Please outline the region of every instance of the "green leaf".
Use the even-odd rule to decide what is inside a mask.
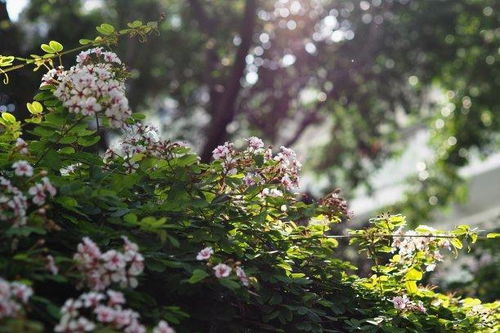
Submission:
[[[500,233],[488,233],[486,236],[486,237],[491,239],[496,238],[500,238]]]
[[[0,56],[0,67],[4,67],[11,66],[16,57],[12,56]]]
[[[139,20],[136,20],[132,22],[127,24],[128,27],[133,28],[137,28],[142,26],[143,24],[143,22]]]
[[[197,283],[209,276],[209,275],[205,270],[199,269],[195,269],[192,274],[188,281],[188,282],[192,284]]]
[[[53,54],[57,52],[51,47],[47,44],[42,44],[41,47],[41,49],[45,52],[49,54]]]
[[[59,153],[64,154],[71,154],[75,153],[75,149],[72,147],[64,147],[60,149],[59,148]]]
[[[11,123],[12,124],[16,122],[16,117],[11,114],[7,112],[3,112],[2,115],[3,121],[4,119],[7,123]]]
[[[85,136],[87,137],[82,137],[78,138],[77,143],[82,146],[84,147],[88,147],[93,145],[100,141],[100,136]]]
[[[58,53],[62,51],[63,49],[63,45],[60,43],[56,41],[50,41],[49,43],[49,47],[56,52],[53,53]]]
[[[84,45],[88,45],[88,44],[93,42],[92,40],[86,39],[80,39],[79,42],[79,44]]]
[[[138,219],[136,214],[132,213],[127,213],[129,214],[124,215],[123,218],[124,221],[131,224],[136,224]]]
[[[76,207],[78,204],[78,203],[74,198],[65,196],[61,196],[56,198],[56,202],[57,202],[63,206],[63,207],[70,208]]]
[[[413,294],[417,292],[418,290],[417,285],[415,281],[406,281],[405,284],[406,290],[407,288],[408,293]]]
[[[143,114],[139,113],[133,113],[132,116],[132,118],[138,120],[142,120],[146,118],[147,117]]]
[[[222,278],[218,279],[219,283],[227,288],[232,290],[236,290],[241,288],[241,284],[235,281],[228,278]]]
[[[424,274],[420,271],[414,268],[411,268],[405,275],[405,279],[408,280],[418,281],[422,279],[423,275]]]
[[[34,103],[26,103],[27,108],[30,113],[33,114],[39,114],[43,112],[43,108],[42,104],[36,101],[32,102]]]
[[[96,30],[100,33],[104,35],[108,35],[112,34],[115,30],[115,29],[112,25],[104,23],[97,27],[96,26]]]
[[[76,142],[77,138],[78,137],[72,136],[66,136],[60,139],[59,143],[64,144],[70,144]]]
[[[451,243],[455,248],[459,249],[462,249],[463,246],[461,241],[457,238],[453,238],[451,239]]]

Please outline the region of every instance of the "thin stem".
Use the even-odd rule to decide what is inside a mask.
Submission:
[[[428,235],[430,234],[424,235],[402,234],[373,234],[374,237],[403,238],[410,238],[414,237],[419,238],[439,238],[448,239],[457,238],[457,236],[451,235]],[[324,235],[320,236],[309,237],[306,239],[323,238],[343,239],[360,238],[367,238],[367,235]],[[485,236],[478,236],[477,240],[489,239]],[[306,238],[295,238],[298,240],[303,240]],[[492,239],[494,238],[489,238]]]

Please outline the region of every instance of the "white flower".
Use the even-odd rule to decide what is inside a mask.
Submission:
[[[230,266],[229,266],[225,264],[221,263],[212,268],[215,272],[215,276],[218,278],[228,277],[230,274],[232,270]]]
[[[254,136],[247,139],[245,140],[247,141],[250,148],[254,150],[256,150],[260,149],[264,147],[264,143],[263,142],[260,138]]]
[[[260,196],[261,197],[263,198],[268,197],[279,197],[283,196],[283,192],[277,189],[273,189],[265,188],[261,191]]]
[[[107,323],[114,321],[115,317],[115,311],[113,308],[106,306],[100,305],[95,308],[94,313],[96,314],[98,322]]]
[[[251,186],[255,184],[255,180],[254,179],[255,175],[251,173],[247,173],[243,179],[244,184],[247,186]]]
[[[111,290],[108,290],[107,293],[109,300],[110,306],[119,305],[119,304],[123,304],[125,303],[125,299],[123,293]]]
[[[79,296],[83,303],[83,306],[87,308],[94,308],[98,306],[99,304],[105,297],[102,293],[92,292],[90,292]]]
[[[78,309],[82,307],[82,302],[79,300],[75,300],[71,298],[67,299],[61,310],[61,312],[63,315],[67,314],[73,317],[77,315],[79,310]]]
[[[42,179],[42,183],[45,191],[47,192],[53,197],[55,196],[57,192],[56,188],[52,185],[48,177],[43,177]]]
[[[175,331],[166,321],[162,320],[158,323],[158,325],[153,329],[153,333],[175,333]]]
[[[58,273],[58,268],[55,263],[54,259],[52,255],[47,255],[46,258],[46,269],[52,273],[50,274],[57,275]]]
[[[415,306],[415,310],[420,311],[418,312],[426,313],[427,310],[426,310],[425,306],[424,306],[422,301],[419,301]]]
[[[79,317],[77,321],[77,325],[78,327],[77,332],[86,331],[84,332],[89,332],[94,330],[95,328],[95,323],[94,323],[90,321],[87,318],[83,317]]]
[[[17,151],[21,154],[28,154],[28,146],[26,142],[21,138],[18,138],[16,141],[15,147]]]
[[[214,252],[212,248],[213,247],[207,247],[203,249],[197,254],[196,259],[200,261],[203,260],[208,260]]]
[[[114,271],[125,267],[126,263],[123,254],[120,253],[115,250],[110,250],[105,253],[101,257],[104,262],[104,267],[110,270]]]
[[[212,153],[213,155],[214,160],[228,159],[231,157],[233,150],[233,144],[226,141],[224,145],[220,145],[214,149]]]
[[[31,296],[33,295],[33,290],[28,286],[24,284],[16,282],[12,282],[11,285],[11,292],[13,296],[14,296],[21,301],[21,302],[26,304]]]
[[[17,176],[22,176],[31,177],[33,174],[33,169],[31,165],[26,161],[22,160],[20,160],[14,163],[13,163],[12,167],[14,171]]]
[[[146,332],[146,328],[142,325],[136,320],[135,320],[123,331],[126,333],[144,333]]]
[[[246,274],[242,268],[238,266],[235,270],[236,272],[237,277],[238,277],[244,286],[248,287],[249,285],[249,280]]]
[[[46,196],[43,185],[38,183],[33,186],[29,188],[28,193],[33,197],[32,199],[33,203],[39,206],[42,206],[45,202]]]
[[[426,271],[429,272],[434,271],[436,266],[436,264],[429,264],[427,265],[426,266]]]
[[[402,295],[404,296],[397,296],[392,299],[392,303],[393,303],[395,309],[400,310],[402,310],[406,308],[410,302],[410,301],[406,295]]]

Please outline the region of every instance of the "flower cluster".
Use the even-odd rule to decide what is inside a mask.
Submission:
[[[281,146],[280,151],[273,159],[278,162],[278,166],[280,174],[282,184],[286,189],[290,190],[294,188],[299,186],[299,173],[302,165],[297,159],[295,152],[291,149]]]
[[[232,267],[228,265],[223,263],[219,263],[213,267],[214,275],[218,278],[224,278],[230,276],[231,272],[234,271]],[[237,277],[241,282],[244,286],[249,287],[249,280],[245,272],[240,266],[236,265],[234,268],[235,273]],[[207,247],[199,251],[196,257],[197,260],[201,261],[210,259],[214,252],[212,247]]]
[[[42,206],[45,202],[47,197],[47,193],[52,197],[56,196],[57,191],[55,187],[51,183],[47,177],[43,177],[41,183],[37,183],[28,190],[28,192],[32,197],[32,202],[38,206]]]
[[[126,125],[123,129],[123,134],[118,144],[114,147],[107,150],[104,155],[104,161],[106,168],[110,168],[113,162],[114,162],[118,159],[123,160],[122,164],[126,169],[128,173],[136,171],[138,167],[138,162],[133,158],[137,154],[144,154],[145,156],[160,157],[165,156],[174,147],[182,146],[183,144],[176,142],[170,142],[161,139],[157,129],[151,126],[140,123],[136,123],[131,125]]]
[[[394,237],[392,244],[392,253],[397,252],[401,257],[402,261],[412,261],[415,253],[420,251],[424,254],[426,269],[428,271],[433,271],[436,265],[435,263],[443,260],[443,256],[440,251],[441,248],[446,248],[450,251],[450,244],[448,240],[444,239],[440,239],[433,237],[427,232],[420,232],[413,230],[411,230],[404,232],[402,228],[397,229],[394,234],[400,235],[404,235],[404,237]],[[427,226],[422,226],[427,230],[433,231],[434,229]]]
[[[413,302],[405,295],[402,296],[397,296],[393,297],[391,301],[393,304],[395,309],[399,311],[409,311],[425,313],[427,311],[422,302],[423,301]]]
[[[136,312],[130,309],[124,308],[126,301],[124,295],[120,292],[110,290],[105,293],[91,292],[82,294],[76,299],[69,298],[61,309],[61,318],[58,324],[55,328],[55,332],[63,332],[67,333],[80,332],[86,332],[94,330],[98,324],[129,333],[145,333],[146,329],[139,321],[140,315]]]
[[[42,81],[42,85],[52,85],[56,86],[54,94],[70,112],[87,116],[104,115],[109,121],[111,126],[115,128],[121,128],[132,113],[129,107],[128,100],[125,95],[125,87],[124,82],[120,75],[125,70],[119,58],[113,52],[105,52],[101,47],[88,50],[81,53],[77,56],[77,64],[66,71],[62,68],[52,69],[43,76]]]
[[[27,216],[28,202],[26,196],[15,186],[7,178],[0,176],[0,220],[10,222],[14,226],[20,226],[25,225],[27,220]]]
[[[123,252],[112,250],[102,253],[99,247],[88,237],[83,238],[83,242],[78,245],[77,252],[74,256],[74,259],[77,263],[77,268],[83,275],[84,280],[83,284],[87,285],[90,289],[99,291],[104,289],[113,283],[119,283],[121,287],[129,287],[134,288],[138,285],[137,276],[143,272],[144,268],[144,257],[139,253],[137,244],[131,242],[124,236],[122,236],[124,243]]]
[[[30,287],[18,282],[9,282],[1,278],[0,279],[0,319],[8,317],[16,317],[22,308],[22,304],[28,304],[29,298],[33,295],[33,291]]]
[[[11,182],[12,181],[0,175],[0,221],[9,221],[13,226],[18,227],[26,224],[27,220],[27,213],[29,206],[28,195],[30,196],[33,204],[40,206],[44,204],[48,194],[52,197],[56,196],[57,191],[50,181],[47,177],[43,177],[40,183],[36,183],[28,189],[27,195]],[[19,177],[32,177],[34,172],[33,168],[27,161],[20,160],[13,163],[12,166],[15,175]]]
[[[288,148],[282,146],[277,154],[273,156],[271,148],[265,148],[263,141],[256,137],[246,138],[247,146],[246,150],[240,151],[236,150],[233,143],[228,142],[215,148],[212,153],[214,160],[219,160],[222,164],[225,175],[233,175],[240,171],[244,173],[243,183],[248,187],[254,185],[273,184],[280,183],[285,189],[290,191],[299,186],[299,172],[302,164],[297,160],[295,152]],[[282,192],[278,190],[267,189],[267,193],[262,193],[260,197],[271,196],[281,196]],[[254,156],[262,156],[263,167],[255,167]]]

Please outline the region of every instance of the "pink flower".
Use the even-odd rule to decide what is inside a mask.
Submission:
[[[99,322],[108,323],[114,321],[115,317],[115,311],[113,308],[101,305],[97,307],[96,307],[94,311],[96,315]]]
[[[419,312],[426,313],[426,308],[424,306],[422,301],[420,301],[414,306],[415,310]]]
[[[131,251],[136,252],[139,250],[138,245],[134,243],[129,241],[128,237],[124,236],[122,236],[122,238],[124,242],[124,250],[127,251]]]
[[[46,269],[52,273],[50,274],[57,275],[58,273],[58,268],[55,263],[54,259],[52,255],[47,255],[46,258]]]
[[[214,160],[217,160],[226,159],[230,157],[232,153],[233,148],[233,144],[228,142],[227,141],[224,145],[220,145],[214,149],[212,153],[213,155]]]
[[[406,295],[402,296],[397,296],[392,299],[393,304],[395,309],[400,310],[401,310],[405,309],[410,302],[410,301]]]
[[[158,323],[158,325],[153,329],[153,333],[175,333],[175,331],[166,321],[162,320]]]
[[[105,261],[104,266],[106,268],[113,271],[123,268],[127,265],[126,264],[123,254],[120,253],[115,250],[110,250],[108,251],[102,255],[102,260],[104,260]]]
[[[69,298],[71,299],[67,299],[61,310],[61,312],[63,315],[67,314],[73,317],[77,315],[78,315],[78,309],[82,307],[82,303],[80,300],[76,300]]]
[[[42,206],[45,202],[46,196],[43,185],[38,183],[33,186],[29,188],[28,192],[32,197],[32,202],[38,206]]]
[[[98,246],[88,237],[84,237],[83,239],[83,243],[78,244],[78,252],[85,254],[92,258],[96,258],[101,256],[101,252]]]
[[[111,290],[109,290],[108,289],[107,294],[109,298],[109,306],[111,306],[123,304],[125,303],[125,299],[123,293]]]
[[[145,333],[146,331],[145,327],[142,325],[136,320],[135,320],[123,331],[126,333]]]
[[[255,184],[254,176],[255,175],[251,173],[247,173],[243,179],[244,184],[247,186],[251,186]]]
[[[246,274],[242,268],[238,266],[235,270],[237,276],[245,287],[248,287],[249,285],[249,280]]]
[[[46,192],[47,192],[53,197],[55,196],[57,192],[56,188],[52,185],[50,181],[47,177],[43,177],[42,180],[43,187]]]
[[[90,321],[87,318],[83,317],[79,317],[77,321],[77,327],[76,332],[89,332],[94,330],[95,328],[95,323],[94,323]]]
[[[18,161],[12,164],[12,168],[13,168],[16,175],[19,176],[24,176],[29,177],[33,176],[33,168],[27,161],[21,160]]]
[[[27,303],[29,299],[33,294],[33,290],[29,287],[21,283],[16,282],[12,282],[14,283],[11,283],[11,291],[13,295],[14,296],[18,299],[22,301],[22,303]]]
[[[17,151],[21,154],[28,154],[28,146],[26,142],[21,138],[18,138],[16,141],[15,147]]]
[[[196,259],[200,261],[203,260],[208,260],[214,252],[212,248],[213,247],[207,247],[203,249],[197,254]]]
[[[100,302],[100,301],[104,299],[104,295],[101,293],[94,292],[91,292],[84,294],[80,297],[83,302],[84,307],[89,308],[94,308],[98,306]]]
[[[254,150],[256,150],[260,149],[264,147],[264,143],[263,142],[260,138],[254,136],[247,139],[245,140],[247,141],[250,148]]]
[[[125,309],[127,310],[117,310],[115,313],[115,317],[114,322],[119,328],[129,325],[138,319],[138,314],[130,309]]]
[[[232,270],[230,266],[229,266],[225,264],[221,263],[212,268],[215,272],[215,276],[218,278],[228,277],[230,274]]]

